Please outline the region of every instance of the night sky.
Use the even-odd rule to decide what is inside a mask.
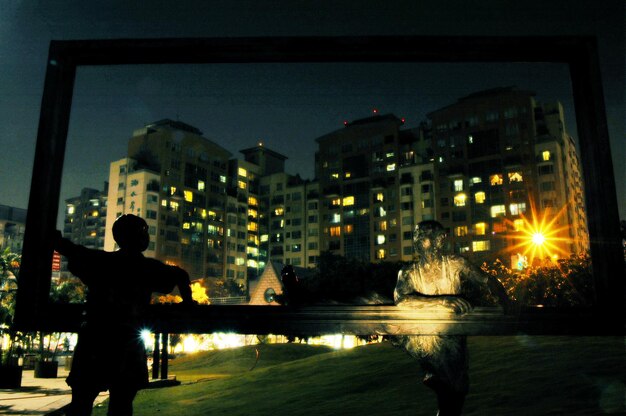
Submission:
[[[288,156],[287,171],[313,179],[313,156],[316,149],[315,138],[343,126],[343,121],[370,116],[373,108],[407,118],[407,127],[414,127],[425,118],[426,113],[452,103],[463,96],[482,89],[513,85],[536,92],[538,102],[561,101],[566,108],[567,131],[577,138],[567,67],[555,64],[244,64],[222,64],[214,65],[178,65],[81,67],[77,75],[61,198],[77,195],[83,186],[101,188],[108,175],[108,163],[125,156],[127,143],[134,129],[163,118],[178,119],[199,128],[209,138],[240,158],[239,150],[262,143]],[[460,2],[333,2],[325,6],[315,2],[274,2],[266,9],[253,2],[233,1],[208,7],[209,2],[185,2],[186,8],[169,8],[154,1],[148,10],[135,2],[106,2],[107,6],[68,1],[3,2],[0,17],[0,131],[0,204],[23,207],[27,205],[48,44],[51,39],[333,35],[545,35],[598,34],[621,218],[626,219],[624,129],[624,13],[622,2],[605,1],[603,10],[596,9],[593,1],[512,2],[504,1],[463,2],[464,8],[453,7]],[[506,13],[488,6],[505,5]]]

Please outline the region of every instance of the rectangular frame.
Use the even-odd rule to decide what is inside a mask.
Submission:
[[[624,334],[624,269],[616,195],[596,41],[594,37],[283,37],[261,38],[143,39],[51,41],[41,108],[17,299],[15,325],[18,330],[42,330],[77,331],[81,317],[82,305],[52,305],[49,300],[52,236],[56,222],[63,164],[77,67],[85,65],[204,63],[345,62],[555,62],[569,64],[581,154],[596,299],[594,308],[586,310],[523,310],[513,316],[502,316],[498,311],[482,309],[462,317],[401,310],[393,306],[369,307],[348,306],[336,307],[311,307],[294,310],[285,308],[205,306],[183,309],[179,306],[153,306],[150,312],[153,325],[165,332],[209,332],[226,329],[244,333],[290,333],[303,325],[313,333],[426,333],[510,334],[519,332],[549,334]]]

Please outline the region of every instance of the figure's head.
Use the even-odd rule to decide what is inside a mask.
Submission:
[[[431,220],[421,222],[416,226],[413,237],[413,243],[414,251],[418,254],[423,254],[429,252],[439,252],[443,251],[445,241],[447,234],[441,223]]]
[[[127,214],[119,217],[114,223],[112,228],[113,236],[116,242],[121,249],[127,251],[131,251],[142,252],[146,250],[149,244],[148,226],[144,219],[131,214]]]

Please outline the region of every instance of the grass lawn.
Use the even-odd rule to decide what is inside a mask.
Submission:
[[[256,346],[260,351],[260,358],[255,368],[250,372],[255,360],[255,346],[199,354],[171,361],[170,372],[183,382],[182,386],[140,391],[135,401],[135,415],[197,415],[222,414],[231,416],[290,415],[436,415],[435,395],[420,383],[422,374],[416,361],[387,342],[340,351],[297,344],[266,345]],[[464,409],[466,415],[573,415],[626,414],[626,355],[624,338],[562,337],[473,337],[469,338],[471,387]],[[95,416],[105,416],[106,406],[93,411]]]

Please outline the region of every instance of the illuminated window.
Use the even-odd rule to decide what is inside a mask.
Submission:
[[[260,238],[260,242],[267,242],[269,239],[269,235],[265,234],[262,234]]]
[[[247,262],[247,267],[252,268],[257,268],[258,266],[258,262],[256,260],[250,259]]]
[[[454,235],[458,237],[466,236],[468,232],[468,227],[465,225],[462,226],[454,227]]]
[[[170,206],[171,210],[175,212],[178,211],[179,205],[179,203],[175,201],[170,201]]]
[[[485,235],[486,233],[486,223],[482,222],[480,223],[478,223],[474,224],[474,230],[476,235]]]
[[[248,199],[248,205],[253,206],[257,206],[258,204],[258,202],[256,198],[251,196]]]
[[[256,210],[252,209],[248,209],[248,216],[253,218],[257,218],[258,214]]]
[[[480,191],[475,193],[475,201],[477,204],[481,204],[485,202],[486,196],[485,192]]]
[[[197,188],[200,192],[201,191],[205,190],[205,182],[201,180],[198,180]]]
[[[386,231],[387,229],[387,221],[381,221],[378,223],[378,227],[380,231]]]
[[[348,224],[344,226],[344,230],[345,234],[351,234],[353,232],[353,228],[354,228],[352,224]]]
[[[172,186],[170,188],[170,195],[174,195],[176,193],[177,189],[176,187]]]
[[[221,183],[226,183],[226,176],[222,175],[221,174],[219,178]]]
[[[482,181],[483,180],[479,177],[473,177],[470,179],[470,183],[473,184],[481,183]]]
[[[241,167],[239,167],[238,170],[238,175],[242,177],[247,177],[247,170]]]
[[[283,207],[279,207],[274,210],[275,217],[276,216],[280,216],[284,215],[284,209]]]
[[[355,201],[355,200],[354,196],[348,196],[344,198],[343,199],[342,205],[345,206],[349,206],[354,205]]]
[[[341,200],[340,198],[336,198],[331,200],[331,205],[336,206],[342,205],[341,204]]]
[[[339,177],[339,173],[335,172],[334,172],[330,174],[332,180],[333,179],[338,179]]]
[[[71,215],[75,213],[75,206],[71,205],[68,205],[67,210],[68,215]]]
[[[385,249],[379,249],[377,250],[376,251],[376,259],[385,259],[386,257],[386,253]]]
[[[99,216],[99,212],[96,210],[95,209],[92,213],[93,218],[94,217],[98,217]]]
[[[551,158],[551,152],[547,150],[542,152],[542,160],[545,161],[549,161]]]
[[[486,251],[490,250],[490,241],[486,240],[482,240],[484,241],[473,241],[472,244],[472,250],[475,252]]]
[[[185,222],[184,221],[183,226],[182,228],[186,230],[189,230],[190,228],[190,224],[189,222]]]
[[[457,195],[454,198],[454,205],[458,207],[466,206],[465,205],[466,201],[466,197],[467,198],[465,194],[462,193]]]
[[[500,174],[495,174],[490,176],[490,182],[491,186],[503,185],[503,176]]]
[[[341,227],[339,226],[334,226],[329,228],[331,238],[332,237],[337,237],[341,235]]]
[[[189,202],[193,202],[193,193],[191,191],[185,190],[184,193],[184,197],[185,201]]]
[[[330,219],[330,223],[333,224],[337,224],[341,222],[341,215],[337,213],[333,213]]]
[[[455,179],[453,184],[454,188],[454,191],[458,192],[463,191],[463,180],[461,179]]]
[[[522,219],[516,219],[513,221],[514,231],[522,231],[524,228],[524,220]]]
[[[344,177],[347,178],[351,178],[351,172],[345,172]]]
[[[474,143],[474,139],[472,135],[468,135],[468,142],[469,144],[473,144]]]
[[[499,216],[504,216],[506,213],[505,205],[495,205],[490,208],[491,217],[494,218],[495,218]]]
[[[385,243],[385,235],[380,234],[376,236],[376,243],[377,245],[381,245]]]
[[[386,155],[387,158],[391,158],[394,157],[395,153],[394,155],[394,152],[387,152]]]
[[[522,172],[518,172],[520,171],[516,172],[509,172],[508,175],[509,183],[516,182],[522,182],[523,180]]]
[[[384,194],[381,192],[380,192],[375,195],[375,201],[382,202],[384,201]]]
[[[90,234],[90,237],[95,237],[97,236],[97,232],[96,231],[92,231]]]
[[[247,187],[247,185],[245,181],[243,181],[239,180],[238,183],[238,187],[243,190],[245,190]]]
[[[240,257],[237,257],[235,260],[235,264],[239,266],[241,266],[245,264],[245,259]]]
[[[258,223],[254,222],[249,222],[247,228],[248,232],[249,231],[257,232],[258,230]]]
[[[161,199],[161,204],[163,207],[167,207],[168,203],[169,202],[165,199],[163,199],[162,201]]]
[[[396,164],[394,163],[390,164],[389,163],[386,167],[386,171],[395,171],[396,167]]]
[[[512,203],[514,204],[510,204],[509,208],[511,216],[512,215],[518,215],[522,214],[526,212],[526,204],[524,203]]]

